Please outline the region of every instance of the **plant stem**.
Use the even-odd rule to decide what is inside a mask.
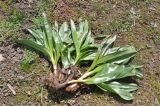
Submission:
[[[77,54],[75,61],[73,65],[76,65],[79,59],[78,57],[79,57]]]
[[[95,68],[97,62],[100,56],[100,55],[99,51],[96,55],[96,56],[90,67],[87,71],[88,72]]]
[[[80,82],[83,82],[83,79],[86,78],[91,75],[97,72],[95,71],[90,71],[92,72],[87,72],[81,76],[78,80],[72,80],[68,82],[68,84]]]
[[[78,80],[72,80],[67,83],[68,84],[72,84],[70,85],[66,88],[66,91],[76,91],[78,87],[78,83],[81,82],[83,82],[83,79],[91,75],[92,74],[94,73],[91,72],[87,72],[81,76]]]
[[[72,80],[68,82],[68,84],[81,82],[81,80],[77,79],[79,80]]]
[[[53,68],[53,72],[56,76],[58,72],[57,71],[57,65],[56,65],[54,60],[52,56],[51,60]]]
[[[55,71],[53,71],[56,76],[58,72],[57,71],[57,65],[53,64],[53,70]]]

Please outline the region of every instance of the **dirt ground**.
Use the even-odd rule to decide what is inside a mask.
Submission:
[[[0,3],[0,105],[3,106],[153,106],[160,101],[160,0],[1,0]],[[14,39],[21,38],[25,38],[30,36],[26,30],[26,28],[34,27],[34,24],[43,11],[48,15],[50,22],[54,22],[56,20],[61,23],[64,21],[69,21],[70,17],[71,18],[77,21],[80,17],[89,21],[92,29],[92,35],[96,36],[100,34],[113,35],[118,35],[118,37],[115,46],[125,45],[127,44],[135,46],[138,51],[136,56],[133,62],[134,64],[143,65],[143,67],[141,70],[144,76],[143,80],[138,80],[139,89],[134,93],[134,100],[127,102],[120,99],[117,96],[102,92],[97,88],[93,86],[91,87],[84,87],[79,90],[74,94],[62,93],[50,93],[44,85],[44,80],[49,75],[50,65],[46,59],[41,55],[35,54],[28,59],[24,59],[26,54],[24,47],[19,45],[14,42]],[[30,63],[31,67],[26,68],[30,71],[25,71],[22,67],[22,62],[25,61],[32,60],[35,61]],[[10,90],[14,88],[15,94]],[[32,58],[36,56],[38,58]],[[34,23],[31,21],[34,20]]]

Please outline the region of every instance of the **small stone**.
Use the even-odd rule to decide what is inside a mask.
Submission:
[[[17,76],[18,78],[22,80],[23,79],[25,78],[22,76]]]
[[[33,0],[28,0],[28,2],[33,3],[35,1]]]
[[[2,104],[2,106],[7,106],[4,104]]]
[[[31,92],[29,91],[27,92],[28,96],[31,96]]]
[[[136,13],[133,7],[132,7],[130,11],[134,16]]]
[[[47,100],[48,98],[45,94],[44,98]]]
[[[151,45],[147,44],[146,46],[148,49],[154,47]]]
[[[139,95],[141,95],[141,92],[136,93]]]
[[[156,8],[152,6],[150,6],[149,9],[155,11],[156,11]]]
[[[4,61],[5,58],[1,55],[3,54],[0,54],[0,61]]]
[[[11,49],[10,52],[12,53],[16,50],[13,49]]]

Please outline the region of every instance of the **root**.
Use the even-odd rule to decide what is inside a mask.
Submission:
[[[73,80],[77,75],[76,70],[78,72],[76,68],[74,67],[76,66],[71,66],[67,69],[62,69],[58,67],[56,71],[58,72],[55,73],[51,73],[49,77],[46,82],[47,82],[46,85],[51,88],[55,90],[59,90],[64,88],[67,87],[69,81]]]
[[[53,90],[58,91],[56,90],[61,90],[69,92],[74,92],[78,90],[78,89],[81,85],[82,84],[78,83],[77,84],[78,80],[81,80],[87,77],[89,77],[87,76],[91,74],[90,73],[86,73],[82,75],[82,74],[79,69],[75,66],[71,65],[68,69],[62,69],[59,67],[58,66],[55,74],[54,72],[50,74],[49,78],[47,80],[47,86]]]
[[[77,91],[77,90],[80,86],[81,85],[77,83],[73,83],[75,84],[70,85],[67,87],[66,87],[65,91],[69,92],[73,92]]]
[[[68,87],[67,86],[65,90],[68,92],[75,92],[80,86],[80,84],[76,82],[77,83],[74,83],[70,85]],[[77,80],[82,80],[90,75],[91,73],[90,74],[89,72],[84,74]],[[69,81],[72,82],[74,81]]]

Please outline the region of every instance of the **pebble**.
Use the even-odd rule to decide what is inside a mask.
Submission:
[[[4,104],[2,104],[2,106],[7,106]]]
[[[28,96],[31,96],[31,92],[29,91],[27,92]]]
[[[22,80],[23,79],[25,78],[22,76],[17,76],[18,78]]]
[[[1,55],[3,54],[0,54],[0,61],[4,61],[5,58]]]

